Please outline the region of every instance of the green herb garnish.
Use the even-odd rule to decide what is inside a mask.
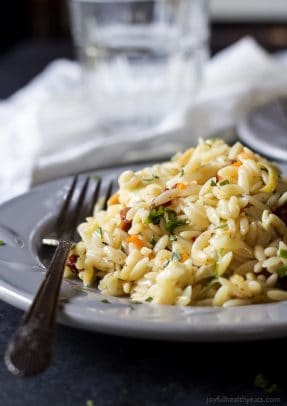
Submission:
[[[164,269],[168,266],[171,261],[171,259],[168,260],[163,264],[162,269]]]
[[[169,262],[175,261],[179,261],[181,259],[181,255],[177,251],[173,251],[175,252],[172,252],[172,254],[171,258],[164,263],[162,267],[162,269],[164,269],[171,263]]]
[[[159,179],[159,176],[155,175],[152,175],[152,177],[151,178],[147,178],[141,179],[145,182],[153,182],[151,181],[155,180]]]
[[[173,234],[173,235],[170,236],[170,241],[177,241],[177,236]]]
[[[160,207],[155,207],[151,208],[151,209],[148,216],[145,221],[146,224],[150,224],[151,223],[155,225],[157,225],[159,224],[161,219],[164,215],[165,213],[165,208],[162,206],[158,206]]]
[[[3,246],[7,244],[2,240],[0,240],[0,246]]]
[[[272,384],[266,388],[265,391],[268,394],[273,394],[273,393],[278,391],[278,385],[276,384]]]
[[[278,269],[276,271],[279,277],[282,278],[286,276],[287,276],[287,264],[284,265]]]
[[[132,304],[142,304],[142,302],[141,301],[133,300],[128,301]]]
[[[152,207],[148,216],[145,221],[146,225],[151,223],[157,225],[159,224],[161,219],[163,218],[165,222],[165,227],[168,232],[172,234],[176,228],[182,225],[185,225],[186,223],[185,221],[179,220],[175,211],[164,207],[165,206],[161,206],[157,207]]]
[[[154,236],[153,236],[151,240],[150,239],[150,243],[152,246],[153,248],[155,246],[157,241],[156,240]]]
[[[224,254],[224,248],[220,248],[218,251],[218,257],[221,258]]]
[[[216,187],[216,182],[212,179],[210,183],[210,186],[214,187],[215,185]]]
[[[261,372],[260,374],[256,375],[254,384],[255,384],[256,387],[262,389],[265,393],[270,394],[274,393],[274,392],[278,391],[278,385],[276,384],[272,384],[268,379],[267,380]]]
[[[214,228],[217,229],[222,229],[227,227],[228,226],[225,222],[224,224],[221,224]]]
[[[257,374],[255,378],[255,386],[259,388],[265,388],[265,387],[269,382],[263,375],[262,373],[258,374]]]
[[[230,183],[229,180],[225,179],[227,180],[225,180],[221,182],[220,181],[220,186],[222,186],[226,185]]]
[[[207,139],[206,142],[207,145],[212,145],[216,142],[220,140],[218,137],[214,137]]]
[[[287,258],[287,250],[283,249],[280,249],[279,252],[279,257],[283,258]]]
[[[109,304],[112,303],[107,300],[107,299],[103,299],[102,298],[101,303]]]
[[[173,234],[174,230],[178,227],[186,224],[186,222],[178,219],[177,216],[176,212],[170,209],[166,209],[167,217],[165,224],[166,230],[172,234]]]
[[[152,303],[153,298],[152,297],[148,297],[145,301],[150,303],[151,301]]]
[[[184,169],[182,167],[181,172],[181,176],[184,176]]]
[[[171,260],[174,261],[178,261],[182,258],[181,257],[180,253],[179,253],[175,251],[175,252],[172,253],[172,255]]]
[[[96,230],[97,233],[100,234],[100,237],[103,238],[103,232],[102,227],[98,227]]]

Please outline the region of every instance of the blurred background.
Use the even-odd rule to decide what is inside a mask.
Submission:
[[[25,84],[27,80],[42,70],[45,65],[52,60],[60,57],[73,58],[73,50],[69,24],[67,0],[15,0],[3,3],[0,18],[0,97],[5,98]],[[272,52],[279,51],[287,48],[287,7],[286,0],[242,0],[238,1],[222,0],[210,0],[211,18],[211,53],[213,54],[241,38],[247,35],[253,36],[263,47]],[[16,56],[24,64],[14,64],[13,61]],[[21,75],[17,74],[21,69]],[[9,82],[9,86],[4,85]]]

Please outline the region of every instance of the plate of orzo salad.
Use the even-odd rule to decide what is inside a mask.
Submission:
[[[171,340],[201,341],[255,339],[287,335],[287,181],[278,166],[237,142],[232,147],[220,139],[199,140],[198,145],[177,153],[167,162],[109,169],[92,174],[101,176],[104,193],[111,179],[118,180],[106,208],[96,205],[93,214],[78,226],[79,241],[73,246],[66,264],[61,298],[63,302],[60,321],[66,324],[95,331],[120,335]],[[35,187],[28,193],[1,206],[0,239],[0,297],[19,308],[28,307],[43,276],[45,260],[40,245],[41,237],[46,235],[72,179],[64,178]]]

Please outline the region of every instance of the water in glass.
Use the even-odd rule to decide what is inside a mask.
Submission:
[[[206,0],[71,0],[72,27],[79,58],[83,67],[85,85],[93,110],[97,124],[102,127],[121,132],[147,129],[157,125],[174,112],[185,109],[191,102],[199,83],[203,64],[208,52],[208,32]]]

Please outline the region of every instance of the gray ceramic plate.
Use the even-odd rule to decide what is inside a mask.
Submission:
[[[62,295],[63,303],[59,317],[60,322],[68,325],[97,332],[134,337],[167,340],[190,341],[220,341],[261,339],[266,338],[287,336],[287,302],[239,307],[226,309],[202,307],[176,307],[163,305],[145,304],[132,304],[128,299],[107,297],[109,303],[102,303],[103,297],[96,289],[82,289],[79,284],[65,281],[62,287]],[[22,309],[26,309],[32,300],[45,272],[39,252],[39,237],[44,235],[51,220],[55,215],[71,180],[67,178],[40,185],[27,193],[0,206],[0,239],[5,241],[6,245],[0,247],[0,297],[5,301]],[[118,175],[123,168],[98,172],[107,180]]]

